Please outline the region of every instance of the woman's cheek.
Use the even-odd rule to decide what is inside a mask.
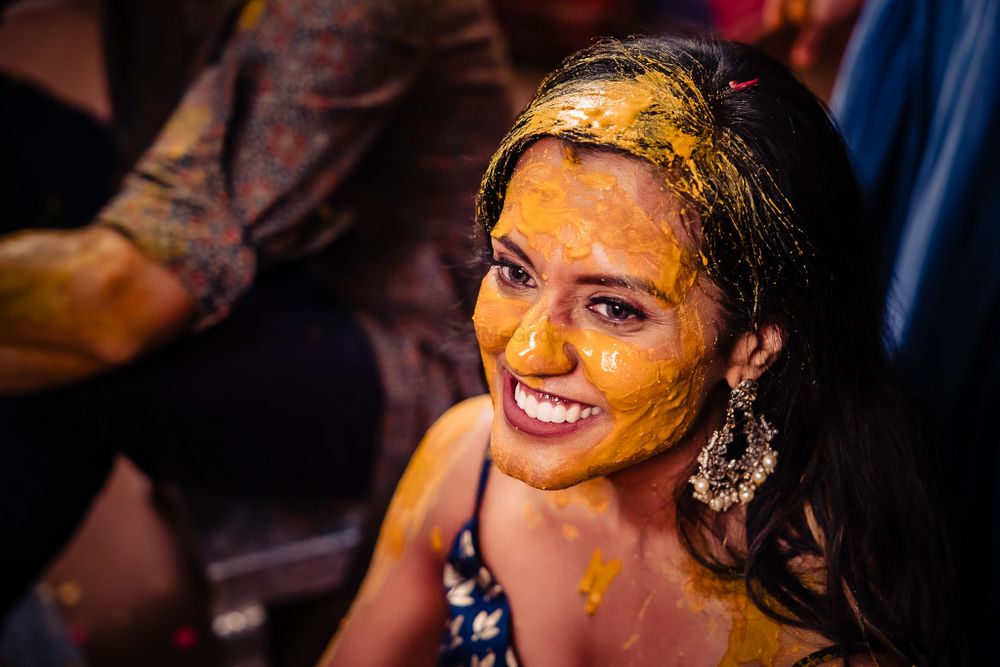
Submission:
[[[473,317],[474,328],[484,363],[487,379],[491,386],[495,380],[496,356],[503,353],[508,344],[531,305],[527,300],[512,298],[499,292],[492,275],[487,275],[482,282]]]
[[[630,459],[640,453],[652,453],[677,442],[693,423],[704,397],[705,377],[701,337],[682,334],[680,342],[680,354],[663,357],[661,351],[639,348],[602,333],[586,330],[579,332],[576,346],[587,377],[603,394],[611,408],[615,423],[609,455],[616,458]]]

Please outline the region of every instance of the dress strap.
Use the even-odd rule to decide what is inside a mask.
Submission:
[[[793,667],[816,667],[834,659],[844,657],[844,651],[842,645],[832,645],[814,652],[800,659],[794,663]]]
[[[492,463],[489,446],[487,446],[483,460],[483,464],[480,473],[474,508],[473,518],[478,520],[482,499],[485,492]]]

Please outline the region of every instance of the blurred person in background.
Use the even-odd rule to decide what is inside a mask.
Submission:
[[[479,177],[511,114],[504,51],[486,1],[254,0],[247,2],[107,3],[113,100],[122,122],[119,145],[125,160],[142,151],[151,128],[170,115],[157,137],[128,171],[115,194],[93,219],[79,229],[38,229],[41,220],[4,218],[0,247],[0,429],[0,522],[18,544],[7,552],[0,607],[7,610],[65,543],[106,479],[116,454],[125,453],[153,477],[195,488],[258,496],[351,496],[391,488],[419,435],[448,405],[481,389],[476,360],[456,326],[466,316],[468,232]],[[184,38],[171,43],[158,20],[165,13],[179,20]],[[8,133],[36,131],[39,118],[24,114]],[[173,62],[162,66],[163,86],[142,65]],[[42,137],[65,129],[61,124],[32,133]],[[177,109],[165,111],[186,86]]]
[[[821,56],[829,34],[858,16],[831,102],[867,197],[872,228],[883,239],[886,300],[895,365],[919,406],[937,464],[939,496],[951,530],[950,539],[959,566],[959,607],[968,635],[971,665],[990,663],[989,637],[1000,624],[1000,577],[993,566],[1000,560],[1000,450],[994,422],[1000,394],[994,379],[1000,372],[1000,356],[996,344],[1000,328],[1000,227],[996,223],[1000,194],[1000,1],[937,2],[930,0],[819,0],[809,3],[768,0],[775,26],[794,13],[801,28],[791,53],[792,63],[807,68]]]

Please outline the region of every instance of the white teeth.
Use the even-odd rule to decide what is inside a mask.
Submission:
[[[530,417],[545,423],[574,423],[583,419],[601,414],[601,409],[597,407],[584,407],[578,403],[561,403],[551,403],[547,401],[541,401],[533,394],[527,392],[520,382],[516,382],[514,388],[514,396],[517,406]]]
[[[523,409],[529,417],[533,418],[537,418],[538,403],[537,399],[532,395],[528,395],[525,402]]]

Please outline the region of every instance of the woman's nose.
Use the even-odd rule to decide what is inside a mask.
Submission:
[[[573,360],[566,350],[566,343],[558,329],[551,321],[547,315],[543,315],[530,321],[523,321],[509,341],[505,350],[505,358],[512,371],[520,375],[558,375],[570,372],[574,366]]]

